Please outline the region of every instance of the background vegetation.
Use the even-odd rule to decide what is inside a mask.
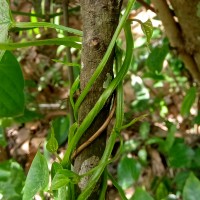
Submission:
[[[135,118],[137,122],[123,129],[115,144],[112,155],[115,159],[108,166],[107,199],[156,200],[178,199],[191,200],[199,200],[200,192],[199,169],[200,165],[199,126],[200,121],[199,108],[199,91],[198,52],[199,40],[190,40],[190,35],[186,33],[183,24],[188,23],[186,19],[182,20],[184,13],[180,13],[174,2],[171,12],[178,18],[180,35],[184,43],[182,47],[173,42],[172,38],[160,15],[160,8],[156,1],[136,1],[133,7],[129,18],[134,20],[131,27],[134,40],[133,58],[123,82],[124,94],[124,120],[123,124],[127,124]],[[78,77],[80,71],[81,47],[79,38],[74,36],[69,38],[63,30],[53,29],[46,27],[38,27],[33,29],[29,27],[8,27],[4,25],[8,17],[1,14],[0,23],[2,32],[9,31],[8,41],[16,44],[5,47],[5,38],[0,37],[0,48],[14,51],[6,51],[0,62],[0,78],[1,82],[0,95],[0,200],[22,199],[22,191],[28,196],[23,199],[31,199],[35,194],[35,199],[68,199],[67,194],[60,189],[69,184],[75,184],[79,181],[80,177],[70,171],[66,171],[57,173],[60,166],[57,161],[62,158],[66,149],[70,134],[71,118],[69,89],[71,85],[69,78],[69,65],[74,69],[74,80]],[[18,1],[10,0],[10,11],[15,22],[51,22],[58,25],[64,24],[63,13],[63,5],[61,1]],[[69,27],[80,30],[82,26],[79,3],[70,0],[69,7]],[[119,48],[126,49],[125,36],[122,31],[117,41]],[[195,19],[199,22],[200,4],[196,2],[193,6]],[[146,30],[151,32],[151,22],[153,26],[153,36],[148,44],[148,33],[144,34]],[[52,185],[48,187],[48,168],[51,169]],[[149,18],[148,28],[142,31],[140,22],[146,22]],[[200,27],[191,27],[191,32],[199,36]],[[70,46],[71,62],[66,56],[67,46]],[[197,62],[193,65],[187,62],[188,56]],[[6,4],[2,1],[3,8],[0,5],[0,13],[4,13]],[[110,131],[115,121],[114,116],[108,128]],[[48,46],[44,46],[46,42],[35,43],[39,40],[48,40]],[[28,45],[24,48],[17,46],[23,43]],[[80,95],[76,87],[75,99]],[[126,2],[123,3],[122,10],[126,8]],[[34,40],[33,45],[27,43]],[[9,106],[4,110],[4,104]],[[184,2],[182,7],[186,9]],[[75,32],[76,36],[81,32]],[[53,41],[53,37],[59,39]],[[197,65],[197,69],[191,67]],[[122,145],[120,138],[124,141]],[[143,120],[137,121],[140,117]],[[29,171],[28,180],[26,178]],[[24,189],[25,181],[27,185]],[[66,46],[62,45],[65,41]]]

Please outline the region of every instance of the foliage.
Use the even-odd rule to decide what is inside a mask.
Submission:
[[[30,169],[26,179],[25,185],[23,191],[23,198],[24,200],[28,199],[32,199],[37,193],[38,192],[45,190],[45,189],[48,185],[49,179],[49,175],[47,162],[43,155],[38,151],[33,161]]]
[[[126,190],[132,187],[135,191],[130,200],[141,200],[180,199],[189,200],[198,199],[200,188],[198,169],[200,165],[198,158],[200,154],[200,148],[196,145],[192,148],[183,137],[177,137],[179,118],[186,121],[192,125],[198,122],[198,113],[193,114],[189,112],[196,107],[196,99],[198,94],[196,85],[188,80],[185,75],[185,69],[181,62],[170,52],[169,43],[160,30],[153,30],[151,19],[144,22],[137,19],[133,20],[139,23],[144,33],[144,37],[136,39],[134,51],[130,20],[127,20],[135,0],[130,0],[116,30],[107,50],[98,67],[77,100],[73,97],[79,91],[79,76],[71,87],[69,98],[73,108],[74,115],[76,120],[79,107],[95,81],[103,69],[116,44],[116,59],[114,71],[116,76],[106,84],[105,90],[96,104],[82,123],[78,126],[77,121],[70,126],[70,116],[55,118],[51,124],[51,128],[43,156],[38,149],[26,179],[23,170],[17,162],[10,160],[0,163],[0,199],[20,199],[22,193],[24,200],[32,199],[36,195],[44,196],[44,194],[55,199],[65,198],[74,199],[74,185],[86,176],[90,175],[89,185],[78,195],[79,200],[88,198],[103,173],[111,163],[118,159],[117,174],[116,180],[109,172],[106,181],[109,177],[123,199],[127,199],[125,195]],[[81,31],[48,22],[15,22],[12,18],[7,1],[0,0],[0,11],[4,8],[4,12],[0,12],[0,28],[3,30],[0,40],[0,77],[1,81],[0,94],[0,146],[4,148],[9,144],[5,136],[6,128],[15,122],[23,124],[36,119],[42,119],[43,115],[37,111],[37,102],[32,100],[37,96],[39,88],[44,87],[50,83],[35,85],[33,80],[24,80],[18,59],[9,50],[31,46],[52,45],[59,45],[64,44],[78,50],[81,48]],[[103,156],[96,167],[85,174],[79,175],[72,171],[71,164],[71,157],[81,137],[90,125],[114,91],[116,91],[117,100],[115,122],[107,143]],[[8,42],[8,31],[29,31],[33,28],[55,28],[58,37],[51,39],[26,41],[16,43]],[[124,114],[123,81],[131,80],[131,88],[135,96],[128,108],[128,112]],[[149,166],[159,168],[160,163],[165,171],[161,171],[148,181],[146,185],[142,181]],[[122,130],[126,131],[134,128],[136,121],[139,126],[136,138],[130,138],[123,143],[120,134]],[[172,93],[180,97],[178,113],[171,114],[170,105],[174,103]],[[124,29],[127,49],[123,50],[123,45],[117,40],[122,29]],[[54,59],[56,63],[80,68],[80,64]],[[56,78],[56,72],[51,69],[58,86],[64,86],[60,73]],[[59,162],[50,163],[45,150],[55,155]],[[115,157],[111,159],[116,140],[120,140],[120,147]],[[63,158],[59,154],[59,148],[67,141],[68,145]],[[67,31],[76,35],[59,38],[63,31]],[[160,129],[156,131],[156,123],[165,128],[165,133]],[[30,89],[37,88],[35,94],[26,92]],[[35,33],[39,33],[41,29],[36,29]],[[47,167],[51,164],[51,170]],[[105,195],[102,191],[101,197]],[[148,50],[145,44],[146,39]],[[173,171],[173,176],[169,173]]]
[[[11,200],[18,199],[20,200],[21,198],[21,193],[24,183],[25,179],[25,175],[23,170],[21,166],[16,162],[12,160],[7,160],[7,161],[0,163],[0,198]]]
[[[6,51],[0,62],[0,78],[2,83],[2,87],[0,89],[1,96],[0,97],[0,106],[1,110],[0,113],[0,117],[5,117],[16,116],[22,114],[24,109],[24,103],[25,105],[24,99],[24,95],[23,91],[24,87],[24,82],[20,66],[13,54],[10,52]],[[6,80],[11,80],[9,81]]]

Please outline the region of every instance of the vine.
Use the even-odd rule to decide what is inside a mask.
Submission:
[[[105,181],[107,176],[105,169],[108,164],[113,161],[110,158],[116,139],[120,137],[120,131],[136,122],[136,121],[144,118],[144,116],[135,119],[126,125],[123,125],[123,117],[124,113],[123,108],[123,80],[128,70],[132,59],[133,45],[133,41],[131,29],[131,21],[128,17],[136,0],[129,0],[125,11],[120,21],[104,56],[100,63],[76,102],[73,101],[73,96],[79,87],[80,80],[77,78],[71,88],[70,93],[70,101],[73,108],[76,121],[70,128],[68,139],[68,146],[63,158],[62,160],[57,153],[58,147],[53,128],[51,128],[51,136],[46,146],[49,152],[54,153],[58,159],[60,163],[54,162],[51,169],[55,169],[55,174],[52,178],[50,193],[54,190],[62,191],[64,186],[68,186],[68,195],[72,200],[74,191],[74,184],[76,184],[85,176],[90,175],[89,183],[79,196],[77,200],[84,200],[88,198],[98,181],[103,172],[105,173]],[[8,8],[7,1],[1,0],[3,6],[6,8],[7,12],[0,22],[0,27],[4,29],[3,36],[4,40],[0,40],[0,49],[4,51],[31,46],[48,45],[56,44],[57,45],[63,44],[66,46],[73,47],[79,49],[81,48],[81,38],[83,35],[82,31],[63,26],[45,22],[38,22],[34,23],[30,22],[14,22]],[[115,112],[116,118],[114,126],[108,139],[106,147],[103,155],[97,166],[85,174],[79,176],[71,170],[71,160],[99,136],[106,127],[107,127]],[[77,118],[79,107],[91,88],[95,81],[101,73],[114,47],[115,49],[116,74],[114,78],[106,87],[104,91],[94,106],[80,125],[78,127]],[[33,41],[21,43],[14,43],[8,42],[8,30],[22,30],[35,28],[39,28],[42,27],[57,29],[77,35],[78,36],[67,36],[63,38]],[[79,140],[103,107],[108,99],[108,98],[114,95],[112,108],[109,115],[102,126],[100,128],[87,142],[78,147],[77,146]],[[44,169],[48,170],[45,158],[39,153],[38,153],[33,162],[25,184],[24,196],[31,199],[41,188],[44,189],[48,184],[48,176],[46,173],[44,177],[36,177],[41,179],[41,185],[36,187],[36,191],[29,193],[29,189],[37,184],[37,182],[32,183],[30,179],[33,177],[36,172],[39,161],[45,163]],[[116,41],[122,29],[124,29],[126,41],[125,57],[122,63],[122,50],[116,46]],[[152,34],[150,21],[143,23],[141,21],[137,20],[142,26],[147,37],[147,41],[148,43]],[[101,194],[101,199],[105,194],[105,187]],[[60,183],[61,176],[66,181]],[[122,199],[125,199],[122,193],[121,191]],[[115,181],[114,184],[118,187]]]

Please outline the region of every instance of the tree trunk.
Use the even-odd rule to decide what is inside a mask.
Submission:
[[[80,77],[80,86],[82,91],[103,57],[111,40],[118,23],[122,0],[81,0],[80,3],[81,3],[83,26],[83,39],[82,56],[81,60],[82,67]],[[78,173],[78,174],[82,174],[88,171],[97,165],[99,160],[100,160],[105,148],[107,134],[105,130],[96,140],[85,149],[75,158],[74,167],[74,171]],[[113,74],[113,67],[114,53],[112,53],[104,69],[100,75],[95,82],[90,91],[82,103],[79,110],[78,114],[78,118],[79,124],[82,122],[89,112],[94,106],[100,96],[104,90],[103,84],[106,79],[108,73]],[[97,116],[92,123],[92,124],[84,134],[79,142],[79,145],[83,143],[87,140],[99,129],[106,119],[108,115],[110,108],[110,101],[108,101],[104,107]],[[78,189],[77,193],[79,193],[84,189],[87,184],[89,177],[83,178],[78,185]],[[99,183],[89,198],[93,200],[98,198],[100,190],[100,180]]]
[[[200,16],[198,7],[200,7],[199,0],[194,0],[190,1],[186,0],[170,0],[172,8],[173,6],[175,17],[169,7],[166,0],[152,0],[156,11],[165,28],[166,34],[169,39],[171,46],[176,49],[179,56],[180,57],[196,82],[200,83],[200,31],[199,27],[200,21]]]
[[[118,23],[122,0],[80,0],[81,5],[83,24],[83,39],[82,56],[81,61],[82,67],[80,77],[80,86],[82,91],[103,57],[111,40]],[[100,160],[105,148],[107,135],[105,130],[96,140],[85,149],[75,158],[74,167],[74,171],[78,173],[78,174],[82,174],[88,171],[97,165],[99,160]],[[90,91],[82,103],[79,110],[78,116],[79,124],[80,124],[94,106],[100,96],[104,90],[103,85],[106,78],[107,73],[113,74],[113,67],[114,53],[112,53],[104,69],[100,75],[95,82]],[[109,100],[94,120],[92,124],[84,134],[79,142],[79,145],[83,143],[87,140],[99,129],[106,119],[109,113],[110,109],[110,102]],[[78,189],[77,193],[80,193],[86,186],[88,182],[89,177],[83,178],[78,185]],[[99,183],[89,198],[93,200],[98,198],[100,190],[100,180]]]
[[[178,18],[179,23],[181,28],[182,34],[184,37],[184,45],[186,49],[187,52],[191,54],[194,58],[195,62],[197,66],[200,73],[200,27],[199,29],[200,23],[200,1],[198,0],[186,1],[188,0],[171,0],[170,2],[173,7],[175,13]]]

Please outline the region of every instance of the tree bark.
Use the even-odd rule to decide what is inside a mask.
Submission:
[[[152,0],[152,2],[158,15],[164,26],[166,34],[169,39],[171,46],[176,49],[179,56],[182,60],[184,62],[185,66],[191,74],[193,78],[196,82],[200,83],[200,41],[200,28],[199,30],[200,19],[197,15],[197,5],[199,0],[188,1],[186,0],[170,0],[172,6],[176,15],[176,20],[172,13],[166,0]]]
[[[82,91],[103,57],[111,40],[118,23],[122,0],[81,0],[82,17],[83,25],[83,40],[81,64],[82,66],[80,77],[80,87]],[[82,174],[88,171],[97,165],[104,151],[107,137],[106,130],[96,140],[85,149],[75,158],[74,165],[74,171],[78,173],[78,174]],[[78,120],[80,124],[94,106],[100,96],[104,90],[103,84],[107,77],[107,73],[113,74],[113,67],[114,53],[112,53],[107,63],[102,72],[95,82],[90,91],[82,103],[79,110],[78,115]],[[88,129],[84,134],[79,142],[79,146],[86,141],[99,129],[106,119],[109,113],[110,109],[110,99],[94,120],[91,125]],[[81,180],[77,187],[78,189],[77,193],[79,193],[84,189],[90,177],[86,177]],[[99,183],[89,198],[93,200],[98,198],[100,190],[100,180]]]
[[[199,29],[200,21],[200,12],[198,11],[200,6],[200,1],[198,0],[194,0],[190,1],[186,0],[170,0],[170,2],[178,19],[182,32],[183,38],[184,36],[184,45],[188,53],[193,56],[196,63],[198,67],[199,72],[200,70],[200,27]]]

